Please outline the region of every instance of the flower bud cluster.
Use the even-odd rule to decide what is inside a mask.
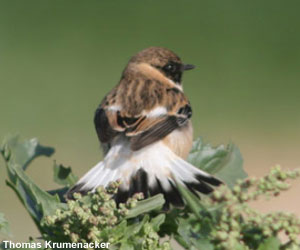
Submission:
[[[256,200],[262,196],[277,196],[283,191],[288,189],[290,185],[286,181],[290,179],[294,179],[300,176],[300,170],[284,171],[278,166],[271,170],[270,174],[260,179],[250,178],[243,181],[239,181],[236,186],[234,186],[232,190],[225,186],[222,186],[215,190],[207,200],[209,206],[222,206],[218,210],[216,223],[210,235],[212,241],[216,243],[217,249],[224,250],[234,249],[238,246],[242,246],[242,249],[250,249],[247,241],[251,240],[256,241],[255,237],[259,237],[261,241],[269,237],[277,236],[281,233],[284,233],[288,239],[285,249],[300,249],[300,219],[291,213],[279,212],[275,212],[264,214],[256,211],[249,206],[249,202]],[[256,234],[251,234],[248,232],[259,232]]]
[[[73,194],[74,200],[67,200],[67,210],[57,210],[55,215],[45,217],[43,221],[44,225],[48,227],[52,233],[54,233],[58,236],[64,235],[66,240],[73,242],[77,242],[108,241],[112,244],[119,240],[113,236],[103,232],[107,232],[123,220],[124,220],[130,208],[135,206],[139,197],[136,196],[131,198],[126,204],[121,204],[118,209],[113,197],[121,183],[117,182],[110,184],[108,188],[99,187],[95,193],[88,193],[85,197],[78,193]]]
[[[145,236],[142,242],[141,247],[144,250],[171,250],[169,242],[163,242],[160,246],[160,238],[159,236],[154,230],[150,223],[147,223],[143,226],[142,231],[142,232]]]
[[[144,224],[136,235],[131,232],[132,229],[126,227],[128,223],[126,219],[130,209],[136,207],[139,200],[143,199],[143,195],[140,193],[135,194],[124,203],[122,203],[117,207],[114,197],[121,182],[115,182],[110,184],[107,188],[99,187],[95,193],[89,193],[84,196],[77,193],[73,194],[74,200],[67,200],[67,209],[63,210],[56,210],[55,215],[47,216],[43,219],[43,226],[47,228],[49,233],[44,235],[44,238],[54,241],[75,242],[89,243],[90,242],[109,242],[116,250],[125,242],[131,242],[136,247],[147,250],[167,250],[171,248],[169,242],[160,243],[159,235],[154,230],[149,222]]]

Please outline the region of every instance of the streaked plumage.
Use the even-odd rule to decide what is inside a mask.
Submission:
[[[106,154],[104,160],[99,163],[80,179],[76,185],[68,191],[68,198],[75,192],[82,192],[93,191],[99,186],[105,186],[110,182],[119,179],[123,182],[116,197],[117,202],[124,202],[130,196],[137,192],[143,192],[145,196],[163,193],[167,202],[177,206],[182,206],[183,202],[177,189],[175,182],[181,183],[194,192],[196,190],[203,193],[208,193],[212,191],[211,185],[220,185],[220,181],[212,176],[198,169],[185,161],[192,144],[193,132],[191,121],[192,111],[189,101],[183,92],[181,81],[183,70],[193,69],[193,65],[184,65],[178,56],[169,50],[158,47],[152,47],[139,52],[136,56],[132,57],[122,74],[119,84],[105,97],[95,113],[94,121],[97,134]]]

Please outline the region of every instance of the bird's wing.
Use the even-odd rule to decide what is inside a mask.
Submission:
[[[192,116],[192,111],[188,101],[182,92],[174,88],[168,88],[156,81],[149,82],[142,88],[133,85],[129,89],[136,89],[132,95],[125,93],[117,89],[108,95],[96,111],[94,122],[99,139],[103,143],[108,143],[117,135],[121,133],[130,138],[132,151],[138,150],[163,138],[176,129],[186,124],[186,121]],[[115,97],[117,100],[110,100]],[[139,84],[136,80],[134,83]],[[138,105],[136,100],[139,100]]]
[[[174,112],[169,112],[166,114],[161,116],[148,118],[144,119],[141,123],[136,126],[133,131],[127,132],[127,135],[131,137],[131,150],[138,150],[159,140],[163,138],[169,134],[174,130],[185,125],[188,120],[191,116],[192,112],[191,108],[189,104],[185,104],[185,105],[181,107]]]

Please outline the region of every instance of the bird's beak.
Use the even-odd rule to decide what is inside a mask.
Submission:
[[[185,64],[184,63],[183,68],[184,71],[193,69],[196,67],[194,65],[190,64]]]

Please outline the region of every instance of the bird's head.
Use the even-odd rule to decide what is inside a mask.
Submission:
[[[141,51],[131,58],[127,67],[127,68],[133,65],[137,68],[141,69],[140,65],[144,65],[149,66],[154,69],[157,70],[170,80],[177,84],[181,84],[182,75],[185,70],[189,70],[194,68],[194,66],[190,64],[184,64],[181,60],[175,53],[168,49],[160,47],[151,47]]]

